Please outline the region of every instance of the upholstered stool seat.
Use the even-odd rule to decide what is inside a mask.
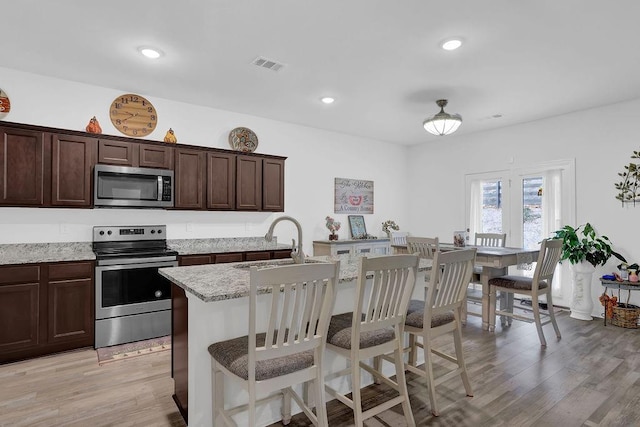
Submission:
[[[330,322],[327,334],[327,343],[339,347],[346,349],[351,349],[351,342],[353,318],[353,313],[349,312],[331,316]],[[360,337],[359,348],[367,348],[383,344],[395,340],[394,330],[391,328],[386,328],[371,331],[361,332]],[[364,314],[360,317],[364,321]]]
[[[229,340],[215,343],[209,346],[208,350],[211,356],[222,366],[244,380],[248,380],[248,336],[243,336]],[[258,361],[256,361],[255,378],[258,382],[295,372],[312,366],[314,362],[314,356],[313,351],[309,350],[288,356]],[[257,347],[263,347],[265,343],[266,333],[261,333],[256,335],[256,343]]]
[[[424,313],[425,305],[424,301],[418,300],[411,300],[408,307],[405,325],[417,328],[423,328],[424,324]],[[433,328],[453,322],[455,319],[454,311],[448,311],[450,312],[441,313],[431,316],[431,327]]]
[[[512,289],[517,290],[531,290],[533,286],[532,278],[522,276],[512,275],[507,275],[489,279],[489,285],[498,286],[504,288]],[[545,289],[548,285],[546,281],[540,281],[537,289]]]

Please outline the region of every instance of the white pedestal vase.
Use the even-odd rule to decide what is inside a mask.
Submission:
[[[593,303],[591,295],[591,289],[592,277],[595,267],[587,262],[582,262],[578,264],[571,264],[570,268],[572,273],[573,288],[572,286],[571,314],[570,317],[581,320],[592,320],[592,315]]]

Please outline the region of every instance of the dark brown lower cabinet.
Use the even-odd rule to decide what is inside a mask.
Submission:
[[[0,266],[0,363],[4,363],[87,346],[92,346],[94,341],[94,261],[70,262]]]
[[[185,290],[172,283],[172,376],[174,380],[174,393],[173,398],[184,420],[188,423],[188,301]],[[180,266],[260,260],[277,259],[290,257],[291,250],[277,250],[273,251],[263,251],[227,253],[183,255],[178,258]]]

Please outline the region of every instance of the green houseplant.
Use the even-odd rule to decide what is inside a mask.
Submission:
[[[611,243],[607,236],[598,236],[595,230],[591,224],[587,222],[585,225],[574,228],[566,224],[562,229],[555,231],[555,237],[563,240],[561,260],[568,260],[572,264],[577,264],[584,261],[588,262],[594,267],[605,264],[612,255],[624,262],[627,262],[620,254],[612,250]]]
[[[605,265],[612,255],[626,263],[624,257],[612,250],[611,243],[608,237],[603,235],[599,236],[591,224],[587,223],[575,228],[566,224],[562,229],[555,231],[555,238],[562,239],[563,243],[562,248],[561,260],[569,260],[572,273],[573,285],[571,303],[571,317],[580,320],[592,320],[591,314],[593,307],[593,302],[591,296],[592,276],[596,266]]]

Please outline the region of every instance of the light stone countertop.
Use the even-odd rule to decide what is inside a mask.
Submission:
[[[200,265],[196,266],[168,267],[159,269],[159,273],[187,292],[196,296],[204,302],[210,302],[244,297],[249,295],[249,267],[253,265],[266,267],[294,263],[290,260],[259,261],[251,262]],[[340,255],[336,256],[322,256],[306,257],[309,262],[323,262],[340,261],[340,272],[339,283],[349,282],[358,278],[359,256],[349,255]],[[431,269],[431,260],[420,259],[419,271],[426,271]]]
[[[54,243],[32,243],[0,244],[0,265],[25,264],[48,262],[79,261],[84,260],[96,260],[95,254],[92,249],[92,242],[58,242]],[[274,250],[282,250],[291,249],[290,245],[278,244],[275,236],[273,242],[268,242],[262,237],[242,237],[238,238],[177,239],[167,241],[167,245],[172,249],[178,251],[179,255],[211,253],[221,253]]]
[[[60,243],[36,243],[14,244],[0,244],[0,265],[25,264],[47,262],[78,261],[85,260],[95,260],[95,255],[93,251],[91,242],[62,242]]]
[[[242,252],[253,251],[282,250],[291,249],[291,245],[277,244],[277,237],[274,236],[273,242],[268,242],[262,237],[215,238],[191,239],[171,239],[167,240],[167,246],[171,249],[176,250],[181,255],[220,253]]]

